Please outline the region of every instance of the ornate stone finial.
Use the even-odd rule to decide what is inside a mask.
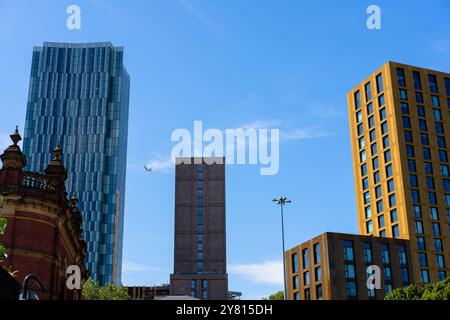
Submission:
[[[59,160],[61,159],[62,151],[61,147],[59,143],[59,141],[56,147],[55,147],[53,151],[55,159],[55,160]]]
[[[0,158],[3,163],[2,169],[17,170],[22,170],[26,165],[26,159],[17,143],[22,139],[18,131],[18,125],[14,133],[9,136],[14,143],[4,150],[3,154],[0,155]]]
[[[67,178],[67,172],[61,160],[62,150],[59,144],[59,142],[53,151],[54,157],[47,166],[44,171],[47,177],[51,180],[53,184],[63,185],[65,181]]]
[[[18,127],[17,125],[14,133],[10,135],[11,140],[13,141],[14,145],[17,145],[18,142],[22,140],[22,139],[18,131]]]
[[[77,195],[74,191],[74,193],[72,193],[72,196],[70,200],[70,204],[73,208],[74,207],[77,205],[78,201]]]

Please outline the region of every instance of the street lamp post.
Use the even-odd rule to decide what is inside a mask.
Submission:
[[[285,250],[284,229],[284,219],[283,206],[288,203],[291,203],[291,200],[287,200],[287,198],[285,197],[281,197],[278,199],[274,199],[272,200],[275,204],[280,205],[281,219],[282,242],[282,244],[283,256],[282,254],[283,262],[283,268],[284,288],[284,300],[288,300],[287,293],[286,271],[285,258]]]

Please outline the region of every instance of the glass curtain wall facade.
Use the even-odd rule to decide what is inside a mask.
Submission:
[[[78,205],[83,215],[83,229],[88,251],[85,263],[93,278],[101,283],[120,283],[121,277],[122,243],[124,212],[129,98],[130,79],[123,62],[123,47],[115,47],[110,43],[88,43],[84,44],[52,43],[47,42],[41,47],[35,47],[33,53],[23,149],[28,161],[27,170],[32,171],[43,172],[46,165],[50,160],[51,151],[59,143],[64,151],[62,159],[68,171],[67,191],[76,193],[80,201]]]

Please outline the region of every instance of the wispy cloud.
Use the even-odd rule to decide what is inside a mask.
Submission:
[[[243,264],[238,264],[230,265],[229,268],[230,273],[247,279],[253,282],[261,284],[279,285],[283,285],[283,269],[281,261],[276,260],[274,261],[266,261],[261,263]]]
[[[168,156],[164,156],[159,153],[155,153],[148,158],[146,158],[150,160],[144,160],[136,158],[130,158],[127,162],[127,169],[135,172],[148,173],[144,167],[152,168],[152,172],[171,173],[175,165],[171,159],[170,154]]]
[[[205,22],[208,22],[208,19],[204,13],[197,8],[188,0],[180,0],[181,5],[192,15],[201,20]]]
[[[286,127],[280,120],[272,119],[269,120],[257,119],[252,121],[244,123],[237,127],[244,130],[255,129],[255,130],[266,129],[279,129],[279,139],[276,143],[304,140],[332,136],[334,133],[322,130],[318,126],[313,126],[301,128],[291,128],[291,126]],[[157,154],[145,164],[146,167],[151,168],[153,172],[160,172],[169,173],[173,171],[175,167],[175,164],[170,155],[166,156],[162,156]],[[259,143],[253,144],[243,139],[238,139],[236,142],[238,147],[248,147],[250,152],[257,153],[260,145]],[[272,139],[273,136],[269,130],[268,135],[258,135],[259,142],[274,143]],[[140,165],[139,163],[130,163],[128,167],[145,172],[144,164]],[[225,148],[226,129],[222,129],[221,131],[223,135],[223,145]],[[207,130],[209,128],[204,127],[203,130]],[[203,143],[204,148],[207,143]],[[193,150],[195,155],[197,150]],[[197,151],[201,154],[201,149]],[[226,150],[223,150],[225,155]]]
[[[217,30],[217,24],[208,17],[205,13],[192,3],[192,0],[179,0],[180,3],[183,8],[192,16],[206,25],[210,28],[214,30]]]
[[[331,136],[335,133],[320,130],[318,127],[314,126],[310,127],[302,128],[290,130],[280,132],[280,139],[283,141],[293,141],[310,139],[319,138],[330,136]]]
[[[248,129],[268,129],[273,128],[277,126],[279,126],[280,122],[277,120],[256,120],[243,124],[239,127],[245,130]]]
[[[172,171],[174,167],[174,164],[170,156],[164,157],[160,155],[156,155],[155,157],[146,163],[146,166],[153,169],[151,170],[154,172],[163,172],[167,173]]]
[[[124,262],[122,266],[122,270],[125,272],[130,272],[149,271],[156,271],[160,270],[160,268],[151,266],[147,266],[143,264],[131,262]]]
[[[293,128],[290,126],[284,126],[281,121],[277,120],[254,120],[256,121],[249,122],[242,125],[239,127],[245,130],[250,129],[280,129],[280,139],[282,142],[302,140],[320,138],[334,135],[334,133],[327,131],[322,130],[317,126],[312,126],[301,128]]]

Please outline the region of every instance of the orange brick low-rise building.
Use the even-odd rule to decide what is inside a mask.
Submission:
[[[17,281],[22,282],[28,274],[35,274],[43,284],[45,291],[35,291],[40,299],[79,299],[81,295],[80,290],[69,290],[66,285],[67,267],[71,265],[77,265],[81,271],[81,276],[84,280],[88,275],[84,267],[84,258],[86,254],[86,244],[82,237],[81,222],[81,212],[76,208],[77,200],[74,195],[69,201],[64,184],[67,178],[67,173],[61,161],[61,149],[57,146],[54,151],[54,157],[45,170],[45,174],[27,172],[23,170],[26,165],[26,159],[17,143],[22,139],[17,130],[11,137],[13,144],[6,149],[0,157],[3,165],[0,171],[0,193],[2,197],[0,204],[0,215],[8,221],[4,236],[0,236],[0,242],[7,248],[8,258],[1,263],[3,267],[11,266],[16,272]]]
[[[408,240],[339,233],[326,232],[304,243],[285,252],[287,279],[288,300],[341,300],[356,299],[361,300],[382,299],[394,289],[404,287],[413,283],[413,273]],[[379,267],[380,283],[378,288],[368,288],[367,281],[374,274],[368,267]]]

